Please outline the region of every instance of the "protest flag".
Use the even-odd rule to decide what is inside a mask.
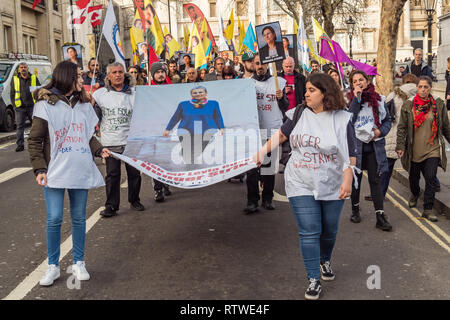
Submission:
[[[187,4],[183,4],[184,10],[185,9],[192,21],[196,23],[199,33],[201,33],[202,27],[203,22],[206,22],[206,26],[208,31],[210,41],[211,39],[212,41],[212,46],[216,46],[215,39],[214,39],[212,31],[208,22],[205,16],[201,10],[198,6],[192,3],[185,3]]]
[[[148,45],[152,47],[157,55],[159,55],[163,52],[164,48],[164,38],[162,29],[155,9],[150,0],[144,0],[144,10],[145,26],[146,38]]]
[[[42,0],[34,0],[32,7],[33,11],[34,10],[36,6],[42,2]]]
[[[189,46],[188,46],[191,52],[195,54],[195,68],[206,68],[207,64],[205,53],[203,46],[200,39],[200,35],[197,29],[197,26],[193,23],[191,32],[191,36],[189,42]]]
[[[189,40],[190,38],[190,33],[189,28],[185,25],[183,26],[184,36],[183,41],[185,48],[186,51],[188,51]]]
[[[96,6],[92,6],[88,8],[88,14],[90,14],[90,19],[92,27],[93,28],[101,24],[102,11],[103,7],[102,5],[98,5]]]
[[[328,36],[318,21],[313,17],[311,17],[312,19],[313,28],[314,32],[315,40],[316,42],[320,42],[321,41],[321,37],[324,36],[327,38],[328,38]]]
[[[228,51],[229,49],[229,47],[225,38],[223,27],[223,21],[221,13],[219,13],[219,43],[218,48],[219,52],[224,51]]]
[[[144,32],[143,23],[141,19],[141,17],[139,13],[139,8],[137,8],[135,14],[133,22],[133,24],[130,29],[130,40],[132,48],[133,56],[133,60],[135,65],[141,65],[141,62],[139,57],[140,53],[139,54],[138,44],[141,43],[145,42],[144,36]]]
[[[297,25],[297,42],[298,58],[301,66],[304,71],[310,72],[311,70],[310,62],[309,58],[309,54],[308,49],[309,51],[307,40],[308,42],[308,40],[302,16],[299,19],[300,26]],[[294,20],[294,21],[296,25],[296,21]]]
[[[122,63],[126,70],[126,67],[122,44],[119,33],[119,28],[117,24],[113,6],[112,0],[110,0],[102,30],[104,36],[111,48],[114,54],[116,61]]]
[[[244,46],[243,42],[245,37],[245,29],[244,22],[239,20],[241,19],[239,17],[238,15],[238,31],[239,35],[238,36],[239,44],[239,48],[238,52],[239,54],[243,54],[244,50]]]
[[[298,31],[299,27],[296,20],[294,18],[293,22],[294,28],[294,34],[298,34]],[[298,19],[302,19],[301,17]]]
[[[244,38],[243,43],[245,46],[253,52],[255,53],[258,51],[258,47],[256,38],[251,22],[250,23],[248,27]]]
[[[168,52],[169,58],[169,59],[173,57],[175,52],[180,50],[181,46],[180,45],[172,36],[167,29],[165,25],[164,27],[164,31],[165,45]]]
[[[232,8],[229,19],[227,23],[227,27],[225,29],[225,38],[228,40],[232,40],[234,32],[234,17],[233,10]]]
[[[202,22],[201,31],[200,29],[200,34],[202,38],[202,43],[204,51],[206,56],[209,56],[210,54],[212,43],[212,41],[209,36],[209,32],[208,31],[206,18],[204,18]]]

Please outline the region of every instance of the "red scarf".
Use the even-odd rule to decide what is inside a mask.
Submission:
[[[367,102],[368,104],[372,109],[374,120],[375,125],[379,128],[381,127],[381,123],[379,117],[379,102],[383,100],[382,99],[380,95],[375,91],[375,87],[371,82],[366,89],[362,92],[361,99],[361,105]],[[350,102],[354,99],[354,94],[352,90],[347,93],[347,97]]]
[[[433,145],[433,141],[437,134],[438,129],[437,122],[437,108],[435,100],[431,95],[429,99],[425,101],[418,96],[417,94],[413,101],[414,128],[415,131],[422,126],[426,119],[428,118],[430,109],[432,108],[433,118],[432,130],[432,134],[429,143],[431,145]]]
[[[166,77],[166,78],[165,82],[160,85],[172,84],[172,83],[169,77]],[[150,86],[151,85],[158,85],[157,82],[156,84],[152,78]]]

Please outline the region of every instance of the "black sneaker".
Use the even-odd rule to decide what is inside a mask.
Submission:
[[[305,298],[308,300],[318,300],[321,292],[322,291],[322,287],[320,281],[321,280],[313,279],[309,279],[309,286],[305,293]]]
[[[330,263],[330,261],[326,261],[326,262],[320,264],[321,275],[321,279],[325,281],[331,281],[335,279],[335,276],[332,270]]]
[[[101,211],[100,214],[102,216],[105,218],[111,217],[117,215],[117,210],[115,210],[111,207],[106,205],[105,210]]]
[[[272,202],[273,201],[263,200],[262,203],[262,207],[266,209],[267,210],[275,210],[275,208]]]
[[[154,198],[156,202],[164,202],[165,198],[164,200],[164,195],[163,190],[157,190],[159,191],[155,191],[155,195]]]
[[[360,210],[359,205],[355,206],[352,206],[352,214],[350,220],[351,222],[356,223],[360,223],[361,221]]]
[[[164,185],[163,190],[164,190],[164,194],[165,196],[169,196],[173,194],[172,193],[169,189],[169,186],[168,185]]]
[[[138,201],[136,201],[130,204],[130,208],[136,211],[144,211],[145,209],[145,207]]]
[[[377,212],[376,215],[377,222],[376,223],[376,228],[380,229],[384,231],[391,231],[392,229],[392,227],[390,223],[388,222],[387,217],[384,213],[385,212]]]
[[[25,151],[24,150],[24,146],[23,145],[21,146],[16,146],[18,147],[14,150],[17,152]]]
[[[245,214],[251,214],[256,212],[257,210],[258,212],[258,204],[253,202],[248,202],[247,207],[243,210],[247,213]]]

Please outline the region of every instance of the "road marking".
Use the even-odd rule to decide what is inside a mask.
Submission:
[[[388,193],[387,192],[386,196],[394,205],[394,206],[398,208],[411,220],[430,237],[443,248],[450,254],[450,247],[447,245],[440,239],[429,229],[421,223],[419,219],[412,214],[397,201]]]
[[[423,220],[427,223],[438,233],[448,242],[446,243],[450,243],[450,236],[446,233],[434,223],[426,219]],[[389,191],[391,191],[391,192],[405,203],[405,205],[408,205],[408,201],[400,195],[393,189],[390,187],[389,186]],[[420,212],[417,208],[410,208],[410,210],[415,211],[413,212],[417,213],[418,217],[421,217],[422,214]]]
[[[31,167],[27,167],[25,168],[14,168],[7,171],[1,174],[0,175],[0,183],[2,183],[9,180],[14,178],[18,176],[31,170],[33,169]]]
[[[10,146],[16,144],[16,142],[10,142],[5,144],[0,146],[0,150]]]
[[[45,273],[47,269],[48,263],[48,257],[12,291],[4,298],[1,300],[20,300],[24,298],[39,282],[42,277]],[[104,207],[101,207],[92,214],[86,222],[86,235],[90,230],[100,218],[100,211],[104,209]],[[72,234],[63,243],[60,248],[60,261],[69,253],[72,248]]]

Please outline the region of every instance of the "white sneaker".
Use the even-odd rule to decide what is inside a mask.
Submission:
[[[45,275],[41,278],[40,283],[41,286],[49,286],[53,284],[54,280],[58,279],[60,276],[60,267],[53,264],[51,265],[49,265],[47,270],[46,271]]]
[[[77,263],[73,265],[72,266],[72,273],[78,280],[82,281],[86,281],[90,279],[90,276],[85,267],[85,262],[83,261],[77,261]]]

